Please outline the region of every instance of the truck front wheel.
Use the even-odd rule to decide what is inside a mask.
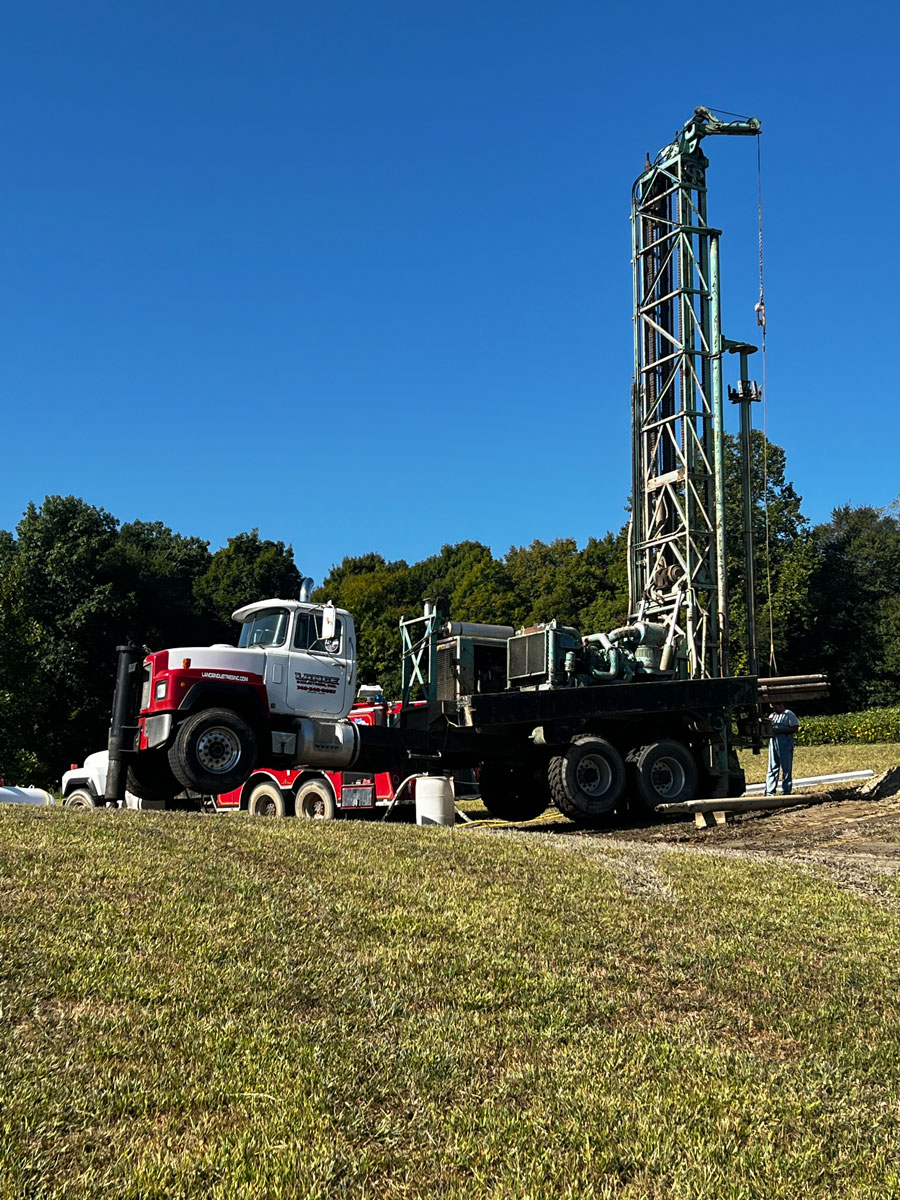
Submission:
[[[167,757],[171,770],[184,787],[205,794],[221,794],[240,787],[254,768],[257,751],[257,738],[252,728],[238,713],[225,709],[209,709],[194,714],[179,727]]]
[[[97,802],[91,792],[85,788],[78,788],[68,793],[64,800],[64,806],[68,807],[84,809],[93,809],[97,807]]]
[[[482,803],[493,818],[509,821],[527,821],[537,818],[546,810],[550,801],[545,771],[528,767],[515,767],[492,763],[486,763],[479,770],[479,786]]]
[[[597,736],[579,736],[574,739],[563,754],[551,759],[548,775],[552,799],[561,813],[574,822],[585,825],[600,823],[616,808],[623,796],[625,784],[625,767],[620,754],[611,743]]]
[[[671,740],[664,740],[636,748],[628,753],[628,762],[633,784],[633,791],[642,804],[652,812],[660,803],[681,803],[694,799],[697,791],[698,773],[696,764],[689,750],[682,743]]]

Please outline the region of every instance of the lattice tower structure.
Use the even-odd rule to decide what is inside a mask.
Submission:
[[[701,138],[713,134],[756,135],[761,129],[757,119],[721,122],[708,109],[698,108],[691,122],[645,168],[633,187],[634,354],[632,515],[629,566],[631,617],[674,625],[681,650],[681,674],[698,679],[728,674],[724,527],[724,463],[719,270],[719,231],[708,224],[706,172],[709,161],[700,149]]]

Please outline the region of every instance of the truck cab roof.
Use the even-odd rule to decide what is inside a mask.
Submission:
[[[291,599],[280,599],[274,598],[251,603],[243,606],[232,613],[232,619],[239,622],[243,622],[250,616],[258,612],[279,608],[291,610],[319,611],[323,608],[322,604],[317,604]],[[345,610],[336,608],[336,612],[344,616],[350,615]]]

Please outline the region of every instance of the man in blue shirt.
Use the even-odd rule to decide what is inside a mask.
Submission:
[[[765,792],[767,796],[775,796],[780,771],[782,778],[782,791],[785,796],[792,793],[792,770],[795,736],[799,729],[797,716],[782,703],[773,703],[771,717],[773,732],[769,745],[768,770],[766,779]]]

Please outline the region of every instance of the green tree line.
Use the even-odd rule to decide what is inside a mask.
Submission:
[[[48,496],[40,507],[30,504],[14,532],[0,530],[0,775],[8,781],[53,785],[65,767],[106,743],[117,644],[132,641],[154,648],[234,640],[233,609],[266,596],[297,596],[302,576],[290,545],[261,539],[256,530],[238,534],[213,553],[203,540],[174,532],[160,522],[118,522],[114,516],[75,497]],[[900,566],[900,516],[895,508],[837,507],[830,521],[811,528],[787,474],[784,451],[755,433],[753,465],[757,499],[753,513],[757,619],[761,675],[827,671],[832,685],[829,710],[844,711],[900,703],[900,601],[895,584]],[[390,695],[399,693],[399,618],[419,614],[424,597],[443,596],[456,618],[521,627],[555,618],[586,633],[615,627],[627,617],[627,524],[580,547],[571,537],[512,548],[500,558],[474,540],[450,545],[420,562],[389,561],[377,552],[346,558],[333,568],[316,594],[349,610],[357,621],[361,682],[379,682]],[[734,670],[746,670],[746,613],[742,534],[743,520],[736,444],[728,440],[726,510],[731,653]]]

